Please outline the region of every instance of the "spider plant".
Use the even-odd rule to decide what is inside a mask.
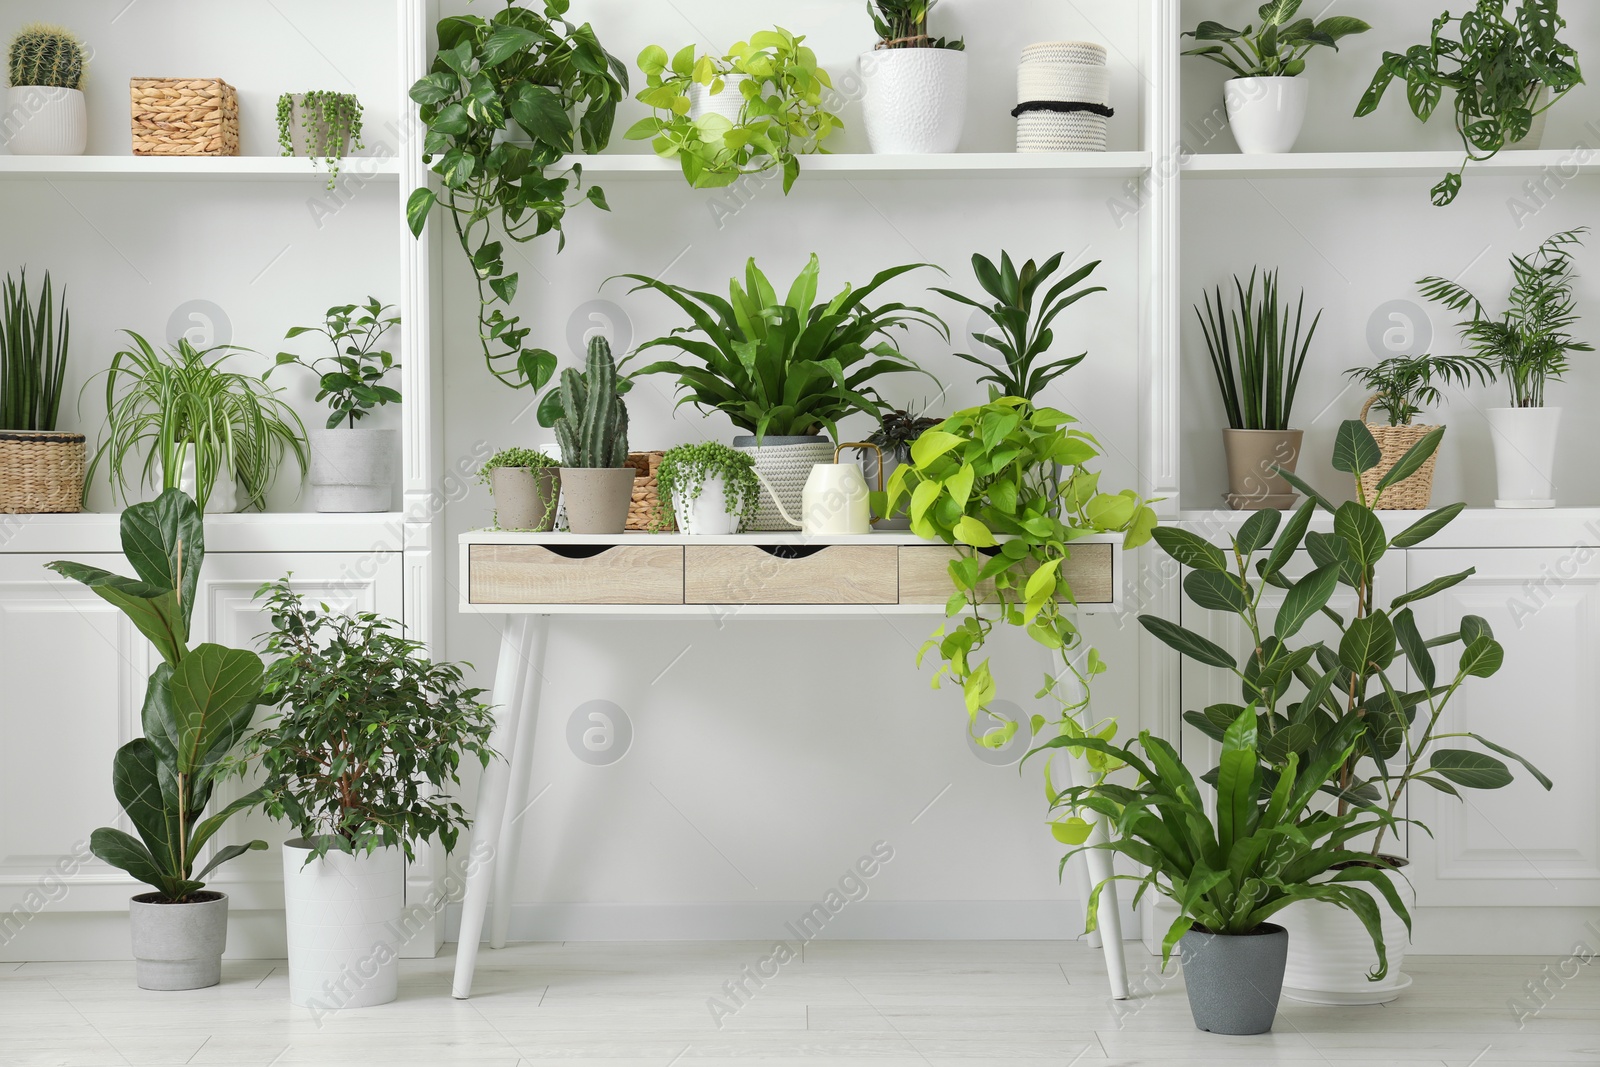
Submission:
[[[1238,430],[1287,430],[1300,377],[1322,314],[1319,310],[1306,330],[1304,326],[1305,294],[1302,290],[1290,325],[1290,305],[1280,304],[1278,272],[1253,270],[1248,283],[1234,276],[1238,307],[1229,311],[1219,285],[1214,305],[1210,293],[1206,294],[1204,311],[1196,307],[1231,429]]]
[[[1436,406],[1444,401],[1439,385],[1468,386],[1475,378],[1484,385],[1492,380],[1493,372],[1489,361],[1479,356],[1438,356],[1427,354],[1418,356],[1398,356],[1383,360],[1373,366],[1352,368],[1345,374],[1377,397],[1372,406],[1387,415],[1389,426],[1409,426],[1425,407]]]
[[[257,376],[222,369],[229,358],[249,350],[226,344],[201,350],[181,338],[174,349],[158,350],[137,333],[126,331],[133,347],[117,352],[106,372],[107,428],[89,470],[89,477],[106,460],[113,489],[126,500],[129,495],[129,468],[141,450],[145,451],[139,484],[152,485],[158,472],[161,490],[178,488],[187,449],[192,447],[196,478],[196,501],[203,513],[218,475],[236,476],[249,503],[259,508],[285,454],[293,453],[303,475],[307,467],[306,430],[297,413]]]
[[[1577,273],[1572,258],[1588,229],[1583,227],[1552,235],[1531,257],[1515,256],[1511,261],[1514,279],[1507,310],[1498,318],[1491,316],[1484,304],[1460,284],[1440,277],[1428,277],[1420,283],[1424,296],[1456,312],[1471,311],[1473,318],[1458,325],[1463,338],[1475,356],[1491,368],[1491,377],[1504,377],[1509,384],[1514,408],[1544,407],[1546,381],[1560,381],[1569,368],[1568,353],[1594,351],[1592,344],[1575,340],[1570,329],[1579,321],[1573,289]]]
[[[7,275],[0,296],[0,429],[19,431],[54,431],[58,414],[70,334],[70,317],[63,300],[58,315],[50,275],[46,272],[36,306],[28,289],[25,269],[19,282]]]

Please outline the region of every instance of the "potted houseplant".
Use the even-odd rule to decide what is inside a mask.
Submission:
[[[367,303],[329,307],[321,326],[290,328],[286,340],[313,333],[326,338],[334,354],[308,360],[294,353],[278,352],[275,365],[262,376],[267,379],[276,368],[294,364],[317,374],[319,387],[315,400],[328,404],[330,411],[325,427],[310,431],[311,462],[310,471],[314,508],[319,512],[368,513],[389,511],[398,470],[399,436],[397,430],[359,428],[356,424],[374,410],[402,400],[400,392],[382,383],[399,366],[389,351],[378,348],[386,333],[400,323],[392,308],[369,296]]]
[[[1088,913],[1093,927],[1097,894],[1113,879],[1134,881],[1171,899],[1180,911],[1163,938],[1163,968],[1174,946],[1181,945],[1183,976],[1196,1028],[1217,1034],[1254,1035],[1271,1030],[1281,996],[1292,935],[1271,921],[1299,902],[1313,901],[1353,914],[1378,953],[1377,975],[1386,974],[1385,936],[1368,885],[1409,923],[1409,915],[1385,865],[1350,864],[1367,857],[1345,845],[1350,839],[1395,827],[1399,819],[1376,805],[1358,805],[1336,814],[1314,809],[1323,784],[1355,747],[1353,721],[1328,737],[1322,752],[1302,765],[1298,753],[1269,778],[1259,758],[1265,743],[1254,706],[1243,708],[1222,734],[1220,764],[1211,778],[1216,790],[1215,819],[1176,747],[1146,731],[1139,735],[1137,752],[1097,738],[1057,737],[1042,748],[1079,748],[1099,753],[1138,772],[1140,782],[1132,787],[1107,782],[1069,788],[1051,797],[1055,809],[1092,812],[1117,828],[1113,838],[1078,847],[1125,856],[1145,869],[1142,874],[1112,875],[1095,886]]]
[[[890,332],[923,323],[949,339],[944,322],[927,311],[895,302],[873,307],[866,302],[884,284],[923,265],[906,265],[882,271],[862,288],[849,287],[827,302],[817,301],[820,263],[814,253],[782,301],[752,258],[747,265],[744,287],[735,278],[727,298],[636,275],[623,276],[663,295],[688,314],[693,324],[640,346],[636,354],[664,346],[681,351],[685,361],[659,361],[632,372],[632,376],[664,372],[676,376],[681,403],[724,413],[743,434],[732,441],[735,448],[752,450],[757,471],[777,489],[778,501],[764,497],[750,530],[788,530],[779,507],[799,515],[803,487],[813,464],[833,462],[834,447],[821,432],[837,437],[837,422],[858,411],[875,416],[883,405],[873,381],[886,373],[920,370],[892,341]]]
[[[1424,295],[1456,312],[1471,312],[1472,318],[1459,324],[1460,335],[1475,355],[1510,386],[1511,407],[1489,408],[1488,417],[1494,440],[1498,485],[1496,507],[1516,509],[1555,507],[1554,470],[1562,408],[1545,406],[1546,383],[1564,379],[1570,352],[1594,352],[1592,344],[1576,340],[1570,331],[1579,320],[1573,290],[1577,273],[1572,258],[1588,228],[1581,228],[1553,235],[1530,257],[1515,256],[1511,261],[1514,280],[1506,312],[1497,318],[1462,285],[1449,279],[1430,277],[1420,282]]]
[[[82,583],[116,607],[150,640],[162,658],[149,680],[142,713],[143,735],[120,747],[113,760],[113,791],[138,837],[110,826],[94,830],[89,843],[94,856],[152,887],[130,901],[130,926],[138,986],[158,990],[195,989],[219,984],[227,933],[228,897],[205,887],[205,878],[221,864],[249,850],[266,849],[264,840],[206,848],[232,815],[260,801],[260,792],[246,794],[205,817],[216,783],[229,769],[229,755],[248,730],[261,690],[264,665],[254,652],[210,644],[188,646],[190,622],[205,554],[203,527],[195,502],[179,490],[169,488],[157,500],[128,507],[120,519],[122,547],[138,578],[130,578],[69,560],[48,564],[59,575]]]
[[[458,769],[464,757],[488,764],[492,710],[477,699],[483,691],[465,687],[461,666],[429,661],[422,644],[400,636],[398,624],[368,612],[350,616],[308,606],[284,579],[261,588],[274,623],[265,645],[270,658],[261,703],[280,709],[246,741],[247,767],[259,766],[262,779],[260,806],[271,816],[291,822],[296,834],[283,848],[291,1003],[328,1009],[380,1005],[396,998],[405,866],[415,843],[437,837],[447,851],[454,847],[468,817],[450,791],[459,784]]]
[[[277,101],[278,139],[282,156],[299,156],[312,158],[313,168],[318,158],[325,160],[330,170],[327,189],[335,189],[340,163],[353,144],[357,150],[365,149],[362,140],[362,105],[354,94],[315,90],[302,93],[284,93]]]
[[[544,0],[542,10],[510,0],[491,18],[452,14],[437,23],[438,50],[429,73],[414,83],[409,93],[427,130],[421,156],[440,178],[440,192],[425,186],[412,192],[405,207],[409,226],[419,239],[434,205],[442,203],[473,271],[477,292],[480,349],[491,374],[504,385],[541,391],[554,375],[558,358],[548,350],[525,347],[530,329],[509,311],[518,289],[518,273],[505,271],[504,239],[526,243],[554,230],[560,236],[570,194],[581,190],[582,166],[567,167],[563,161],[570,153],[599,154],[609,143],[618,104],[628,96],[626,64],[605,51],[590,25],[568,21],[569,0]],[[580,199],[608,211],[602,188],[591,185]]]
[[[1510,17],[1506,9],[1513,0],[1479,0],[1459,18],[1446,12],[1434,20],[1429,41],[1399,53],[1387,52],[1355,113],[1358,118],[1374,113],[1396,78],[1405,82],[1407,101],[1418,120],[1427,122],[1448,89],[1454,92],[1455,123],[1467,156],[1460,169],[1447,175],[1432,190],[1433,204],[1445,207],[1459,196],[1467,162],[1488,160],[1505,148],[1539,148],[1548,109],[1583,81],[1576,51],[1557,37],[1569,24],[1558,13],[1558,0],[1525,0]],[[1448,32],[1454,22],[1459,40]]]
[[[628,416],[616,364],[606,337],[596,336],[590,339],[584,372],[569,367],[561,376],[559,398],[563,413],[553,426],[562,454],[560,486],[570,532],[580,534],[621,534],[626,526],[636,469],[628,464]]]
[[[717,441],[673,447],[665,452],[657,473],[658,490],[663,504],[662,527],[669,527],[675,524],[685,533],[693,536],[737,534],[743,532],[753,520],[761,498],[761,487],[756,479],[754,462],[748,452],[733,449]]]
[[[1220,613],[1247,634],[1243,658],[1189,628],[1152,615],[1139,620],[1153,636],[1196,663],[1227,673],[1228,701],[1184,713],[1186,722],[1218,741],[1248,706],[1261,736],[1261,758],[1272,774],[1319,761],[1332,736],[1354,744],[1317,785],[1338,814],[1372,805],[1397,817],[1411,785],[1421,784],[1455,797],[1465,789],[1495,789],[1513,781],[1504,757],[1520,763],[1548,790],[1551,781],[1515,753],[1475,733],[1446,728],[1451,702],[1462,686],[1497,673],[1505,654],[1484,619],[1467,615],[1446,634],[1423,634],[1414,606],[1472,578],[1471,568],[1381,601],[1376,595],[1377,565],[1390,550],[1422,546],[1465,509],[1460,503],[1430,513],[1391,537],[1373,510],[1376,499],[1420,470],[1434,454],[1445,430],[1435,426],[1380,478],[1370,494],[1362,477],[1383,463],[1383,452],[1362,420],[1348,420],[1337,430],[1332,466],[1353,480],[1355,499],[1336,506],[1294,474],[1284,474],[1309,497],[1285,523],[1281,512],[1265,510],[1249,517],[1226,545],[1219,547],[1182,528],[1163,527],[1153,535],[1159,546],[1186,569],[1183,592],[1200,609]],[[1374,898],[1388,951],[1374,971],[1349,945],[1360,933],[1352,919],[1315,904],[1296,905],[1280,919],[1292,933],[1286,990],[1291,997],[1322,1003],[1383,1003],[1394,999],[1410,983],[1400,970],[1405,949],[1404,916],[1386,892]],[[1400,845],[1384,826],[1348,862],[1371,872],[1404,868],[1406,859],[1383,851]],[[1333,625],[1333,636],[1319,641],[1303,634],[1310,621],[1319,618]],[[1328,608],[1341,585],[1353,592],[1354,610]],[[1290,578],[1288,568],[1303,548],[1314,569]],[[1330,534],[1309,529],[1318,508],[1332,516]],[[1448,670],[1437,663],[1440,649],[1447,649]]]
[[[658,156],[679,161],[686,179],[693,188],[724,188],[745,176],[780,170],[786,194],[800,173],[799,155],[824,151],[823,142],[843,124],[824,107],[823,98],[832,88],[832,81],[802,37],[778,27],[735,44],[725,56],[698,55],[691,44],[670,58],[663,48],[652,45],[642,52],[637,62],[648,82],[637,98],[655,112],[626,131],[627,140],[649,140]]]
[[[1268,0],[1259,9],[1260,26],[1248,25],[1238,31],[1209,19],[1185,34],[1200,43],[1183,55],[1202,56],[1227,68],[1233,75],[1225,85],[1225,101],[1231,129],[1242,153],[1286,153],[1292,151],[1303,126],[1309,97],[1309,82],[1301,77],[1306,68],[1306,58],[1316,46],[1331,47],[1337,52],[1340,39],[1369,31],[1371,26],[1358,18],[1335,15],[1317,21],[1309,17],[1296,18],[1303,0]]]
[[[1414,474],[1379,494],[1376,484],[1415,445],[1434,428],[1414,421],[1425,407],[1443,403],[1442,384],[1469,385],[1474,378],[1486,384],[1492,372],[1487,362],[1476,356],[1451,357],[1425,354],[1417,356],[1394,356],[1367,367],[1350,368],[1345,374],[1371,393],[1359,416],[1380,446],[1383,461],[1362,475],[1363,487],[1374,508],[1402,510],[1426,510],[1430,505],[1434,471],[1437,459],[1437,451]],[[1369,413],[1375,409],[1387,416],[1382,423],[1367,422]]]
[[[130,485],[130,467],[141,448],[147,449],[140,471],[140,484],[149,486],[157,474],[162,490],[181,487],[195,499],[200,510],[226,513],[239,509],[236,490],[243,488],[245,506],[264,507],[266,493],[287,453],[295,457],[303,477],[307,464],[305,428],[296,412],[257,376],[223,369],[226,361],[246,350],[227,344],[199,350],[182,338],[172,350],[158,350],[137,333],[126,331],[134,346],[116,353],[106,373],[106,431],[87,472],[90,478],[104,459],[114,491],[126,499]]]
[[[494,499],[494,524],[498,529],[548,532],[554,529],[559,499],[560,482],[558,461],[541,451],[519,447],[511,447],[496,451],[478,472],[478,481],[488,486]]]
[[[34,22],[23,27],[11,40],[8,52],[7,131],[6,147],[12,155],[83,155],[87,144],[87,118],[85,98],[82,89],[88,55],[81,41],[67,29]]]
[[[70,318],[63,289],[59,305],[47,271],[36,303],[23,272],[20,282],[7,275],[0,296],[0,514],[37,513],[70,513],[80,511],[85,475],[85,436],[56,430],[70,338]]]
[[[942,420],[932,416],[918,415],[906,409],[889,409],[880,415],[878,428],[866,440],[879,451],[863,451],[863,473],[868,485],[882,484],[886,486],[898,467],[911,461],[910,449],[923,432],[938,425]],[[877,529],[886,532],[909,530],[909,516],[903,512],[890,516],[884,499],[874,498],[874,514],[878,516]]]
[[[928,16],[938,0],[869,0],[868,9],[879,39],[873,50],[860,56],[860,73],[864,84],[863,117],[869,142],[873,153],[902,154],[952,153],[958,150],[964,125],[968,83],[968,63],[963,40],[929,36]]]
[[[1205,310],[1195,307],[1230,427],[1223,432],[1229,482],[1228,504],[1237,511],[1292,506],[1295,494],[1278,470],[1294,471],[1304,434],[1289,427],[1299,380],[1322,315],[1320,310],[1306,329],[1304,322],[1305,295],[1302,290],[1290,326],[1291,306],[1279,302],[1278,272],[1266,272],[1259,278],[1254,270],[1247,284],[1234,276],[1238,307],[1229,312],[1219,285],[1214,305],[1210,293],[1205,295]]]

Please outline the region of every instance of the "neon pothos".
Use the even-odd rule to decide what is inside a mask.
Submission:
[[[1061,670],[1047,675],[1037,698],[1053,697],[1061,707],[1053,725],[1063,738],[1114,737],[1115,720],[1087,724],[1079,717],[1089,706],[1089,681],[1107,667],[1091,648],[1078,663],[1084,640],[1070,613],[1075,598],[1063,569],[1070,559],[1073,543],[1098,533],[1125,532],[1128,549],[1148,541],[1157,521],[1154,513],[1132,490],[1114,494],[1099,491],[1099,474],[1087,468],[1101,453],[1093,437],[1071,427],[1075,420],[1061,410],[1034,407],[1021,398],[1003,397],[959,413],[923,433],[911,447],[911,463],[898,467],[887,489],[887,515],[908,506],[913,533],[960,549],[948,569],[955,589],[946,607],[947,620],[921,648],[917,661],[935,651],[943,662],[932,681],[936,688],[946,676],[962,685],[970,724],[993,703],[998,689],[988,658],[977,658],[998,625],[1015,626],[1060,657]],[[990,711],[1003,724],[984,732],[982,743],[1002,748],[1025,724],[1031,738],[1052,722],[1038,714],[1025,723],[1008,721]],[[1056,828],[1061,839],[1081,841],[1088,825],[1071,819]],[[1088,752],[1090,766],[1101,776],[1115,767],[1098,752]]]
[[[479,299],[479,340],[490,373],[508,387],[542,389],[552,378],[558,359],[549,351],[524,346],[531,329],[507,312],[518,290],[518,274],[505,271],[503,242],[493,239],[497,228],[513,241],[528,242],[555,230],[561,237],[568,193],[582,187],[582,166],[563,167],[562,160],[580,144],[584,153],[595,154],[608,145],[618,104],[627,94],[627,72],[623,63],[603,50],[590,24],[576,25],[564,18],[570,0],[545,0],[543,15],[507,0],[506,8],[487,20],[473,16],[452,16],[437,23],[439,48],[430,71],[409,90],[427,130],[422,158],[440,178],[442,190],[415,189],[407,204],[408,225],[418,237],[435,203],[444,203],[475,276]],[[602,210],[609,210],[602,189],[591,185],[584,197]]]

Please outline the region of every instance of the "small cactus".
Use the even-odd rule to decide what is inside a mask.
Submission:
[[[41,23],[33,23],[23,27],[12,40],[9,50],[8,69],[9,84],[14,87],[33,86],[81,89],[87,60],[84,47],[79,39],[66,29]]]
[[[564,414],[554,426],[566,468],[624,468],[628,453],[628,412],[620,394],[617,368],[607,339],[596,336],[589,341],[585,372],[570,368],[563,372],[560,384],[561,401]]]

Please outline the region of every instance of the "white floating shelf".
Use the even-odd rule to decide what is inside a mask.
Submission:
[[[130,155],[36,156],[0,155],[0,179],[157,180],[209,180],[326,182],[329,176],[326,164],[319,162],[314,170],[310,159],[301,157],[251,156],[221,157],[138,157]],[[395,182],[400,172],[399,158],[347,157],[340,166],[340,182],[350,179]]]
[[[399,551],[404,541],[405,516],[401,513],[341,514],[294,513],[207,514],[204,521],[207,552],[348,551]],[[0,515],[0,555],[120,552],[120,513],[82,513],[70,514]]]
[[[1153,156],[1147,152],[1074,153],[957,153],[937,155],[884,155],[862,154],[808,155],[801,159],[801,180],[816,179],[961,178],[1019,178],[1134,177],[1149,171]],[[567,157],[568,164],[582,164],[586,176],[608,180],[683,178],[678,162],[638,153]],[[776,171],[769,173],[773,182],[780,180]]]
[[[1455,151],[1429,152],[1292,153],[1277,155],[1209,154],[1189,156],[1183,163],[1184,174],[1197,178],[1334,177],[1440,175],[1459,167],[1464,154]],[[1550,169],[1565,176],[1600,172],[1600,152],[1584,148],[1534,151],[1504,151],[1487,162],[1469,164],[1468,172],[1514,176],[1539,175]]]

